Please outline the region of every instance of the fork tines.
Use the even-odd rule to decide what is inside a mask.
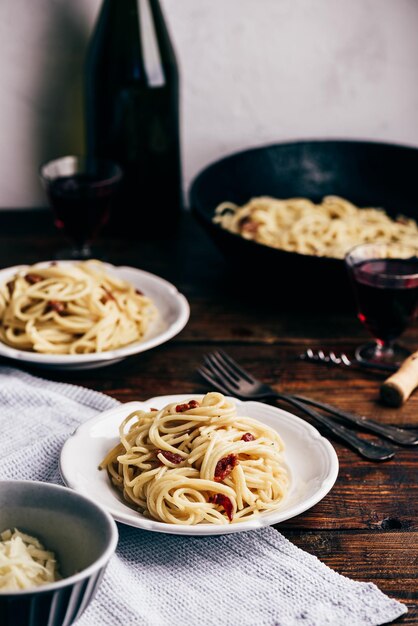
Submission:
[[[207,366],[215,372],[220,371],[232,384],[242,378],[244,378],[247,382],[252,383],[256,380],[247,372],[240,367],[231,357],[221,350],[219,350],[204,356],[204,361]]]
[[[219,350],[204,356],[204,365],[201,366],[198,371],[206,380],[224,393],[233,394],[242,394],[243,389],[243,385],[256,385],[258,382],[246,371],[242,368],[227,354],[223,350]]]
[[[229,364],[224,354],[220,351],[215,352],[204,356],[204,365],[198,370],[206,380],[224,393],[233,393],[238,389],[237,381],[238,379],[236,374]]]
[[[201,366],[197,371],[209,384],[223,393],[229,395],[230,392],[218,381],[206,367],[202,366]]]

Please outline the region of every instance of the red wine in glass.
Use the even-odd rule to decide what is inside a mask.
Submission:
[[[41,174],[54,216],[55,225],[73,242],[74,246],[63,255],[73,258],[86,258],[91,256],[90,244],[96,237],[101,228],[109,219],[112,200],[121,177],[121,171],[117,165],[109,161],[103,161],[96,159],[85,159],[78,157],[65,157],[48,163],[41,168]]]
[[[382,274],[386,277],[395,276],[408,276],[417,271],[418,267],[412,261],[405,259],[389,259],[385,260],[374,260],[361,262],[352,269],[355,282],[359,309],[358,317],[373,336],[379,341],[383,342],[395,339],[401,335],[415,315],[418,301],[418,278],[407,281],[400,285],[396,285],[396,279],[391,287],[389,279],[384,284],[378,279]]]
[[[379,258],[383,253],[378,244],[366,244],[356,248],[347,256],[346,261],[349,269],[357,304],[359,319],[375,339],[375,343],[362,347],[359,352],[360,356],[368,360],[398,363],[408,355],[408,351],[393,343],[404,331],[416,316],[418,308],[418,249],[417,256],[406,255],[406,258]],[[387,245],[383,244],[386,250],[390,249]]]

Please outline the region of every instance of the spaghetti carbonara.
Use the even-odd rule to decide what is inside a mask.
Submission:
[[[241,206],[225,201],[216,208],[214,222],[233,233],[239,234],[243,237],[271,247],[308,255],[342,258],[354,246],[364,243],[399,243],[416,247],[418,240],[418,226],[415,220],[400,216],[394,221],[383,210],[375,208],[359,208],[347,200],[336,196],[327,196],[318,205],[304,198],[277,199],[269,197],[258,197]]]
[[[277,508],[284,497],[288,487],[288,474],[283,458],[283,443],[276,431],[254,419],[237,415],[236,406],[221,394],[212,392],[199,400],[193,399],[183,403],[173,403],[160,410],[136,411],[127,416],[119,427],[120,442],[102,461],[99,468],[106,469],[113,484],[122,491],[126,500],[141,512],[161,522],[192,525],[201,523],[225,524],[247,520],[265,511]]]
[[[60,578],[57,569],[57,564],[54,553],[46,550],[39,540],[16,529],[12,530],[8,529],[1,533],[0,550],[0,592],[17,591],[37,587],[54,582]]]
[[[151,300],[129,283],[110,275],[99,261],[88,261],[71,264],[55,263],[34,265],[21,270],[8,282],[0,285],[0,340],[14,348],[49,354],[81,354],[108,351],[141,340],[150,324],[157,317],[157,310]]]

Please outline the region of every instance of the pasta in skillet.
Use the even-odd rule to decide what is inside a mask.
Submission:
[[[415,220],[400,216],[394,221],[383,210],[375,208],[359,208],[347,200],[336,196],[326,196],[319,205],[305,198],[275,199],[267,196],[254,198],[242,206],[229,202],[224,202],[217,207],[213,221],[233,233],[239,234],[243,237],[271,247],[308,255],[342,258],[353,247],[359,244],[371,242],[375,243],[402,244],[416,246],[418,241],[418,226]]]
[[[211,392],[200,400],[192,399],[184,403],[172,403],[160,410],[136,411],[127,416],[119,426],[120,443],[107,454],[98,468],[106,469],[113,484],[121,491],[128,502],[144,514],[161,522],[192,525],[200,523],[226,524],[244,521],[278,507],[287,492],[289,480],[283,457],[283,442],[276,431],[256,420],[238,415],[236,406],[219,393]]]
[[[53,263],[47,266],[41,264],[22,269],[8,282],[0,285],[0,341],[14,348],[48,354],[81,354],[101,352],[118,348],[142,339],[150,324],[157,316],[157,309],[151,300],[127,282],[110,275],[103,264],[98,261],[88,261],[69,264]]]

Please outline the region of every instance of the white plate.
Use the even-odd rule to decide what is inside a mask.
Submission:
[[[185,297],[169,282],[151,273],[131,267],[123,266],[116,267],[104,262],[105,269],[110,274],[127,281],[153,300],[159,312],[159,317],[149,328],[143,340],[114,350],[92,354],[66,355],[50,355],[16,349],[0,342],[0,355],[11,359],[34,364],[46,368],[69,369],[88,369],[101,367],[113,364],[131,355],[145,351],[166,342],[180,332],[184,327],[189,319],[190,311],[189,305]],[[19,271],[30,266],[21,265],[7,268],[0,271],[0,283],[7,282]],[[48,266],[51,261],[39,264]],[[60,263],[74,263],[71,261],[60,261]]]
[[[285,459],[291,474],[291,485],[288,493],[277,510],[263,513],[257,518],[229,525],[199,524],[194,526],[163,523],[147,518],[127,505],[111,485],[106,472],[98,470],[98,465],[107,453],[118,441],[118,428],[123,419],[132,411],[140,409],[161,408],[172,402],[182,402],[194,394],[155,397],[143,402],[130,402],[100,414],[79,427],[65,443],[60,456],[60,472],[66,484],[104,507],[117,521],[145,530],[184,535],[214,535],[245,531],[278,523],[300,514],[319,502],[331,489],[338,475],[338,458],[332,445],[310,424],[286,411],[257,402],[244,402],[231,398],[236,403],[240,414],[254,418],[277,430],[283,439],[285,446]]]

